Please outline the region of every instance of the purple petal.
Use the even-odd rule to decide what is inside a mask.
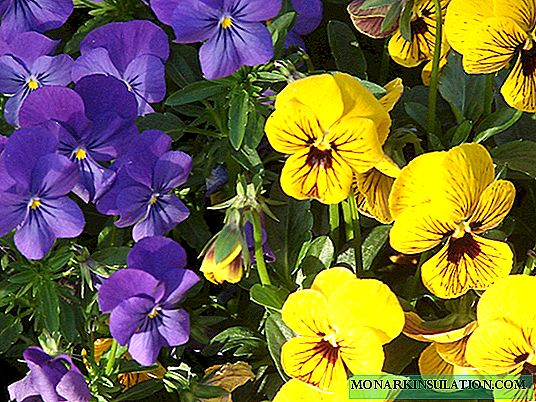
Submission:
[[[129,268],[139,269],[147,272],[161,280],[166,273],[171,270],[178,273],[178,269],[182,268],[186,265],[187,259],[186,253],[180,244],[171,239],[159,236],[147,237],[141,240],[133,246],[128,256],[127,261]]]
[[[293,47],[297,47],[302,49],[305,50],[307,49],[305,43],[301,37],[293,30],[290,30],[287,35],[286,39],[285,40],[284,47],[287,49]]]
[[[30,74],[30,73],[26,67],[13,57],[9,55],[0,56],[0,92],[4,94],[12,95],[23,89],[26,85],[26,81]]]
[[[151,320],[148,316],[156,305],[156,301],[152,298],[143,295],[138,296],[134,296],[124,300],[113,309],[110,316],[110,331],[112,336],[121,345],[127,344],[132,336],[139,328],[143,326],[144,322]]]
[[[85,223],[84,215],[79,207],[74,201],[67,197],[62,197],[55,199],[43,199],[41,208],[43,211],[43,216],[56,238],[73,238],[79,236],[83,231]]]
[[[244,65],[253,66],[266,63],[271,60],[274,54],[272,39],[268,29],[261,23],[240,22],[233,25],[234,29],[221,29],[220,34],[208,40],[200,49],[199,56],[202,70],[207,79],[215,79],[225,77],[232,74]]]
[[[128,350],[134,360],[135,360],[142,365],[149,366],[155,363],[162,346],[165,346],[165,341],[159,333],[157,325],[154,324],[149,326],[146,331],[133,334],[130,340]]]
[[[322,20],[323,6],[321,0],[292,0],[292,4],[295,10],[298,14],[293,29],[298,35],[307,35],[314,31],[320,24]]]
[[[28,197],[20,194],[8,192],[0,192],[0,237],[2,237],[9,233],[22,222],[26,215],[27,209]]]
[[[97,120],[102,114],[109,113],[114,113],[126,120],[134,120],[137,116],[137,104],[134,95],[128,91],[125,83],[113,77],[109,77],[101,75],[93,75],[82,78],[75,86],[75,90],[80,94],[84,102],[87,117],[91,120]]]
[[[32,172],[39,158],[47,154],[55,152],[58,144],[56,138],[46,130],[35,128],[25,128],[14,132],[10,137],[7,143],[2,156],[4,160],[6,169],[10,176],[17,181],[20,185],[28,187],[31,181]]]
[[[30,188],[33,194],[38,194],[39,197],[48,198],[52,198],[62,196],[69,193],[78,181],[79,177],[79,173],[76,165],[64,156],[56,154],[49,154],[41,157],[37,162],[32,172],[31,184]]]
[[[133,229],[133,240],[138,241],[146,237],[165,235],[168,232],[179,223],[185,220],[189,215],[189,211],[185,205],[174,195],[166,195],[164,196],[160,196],[155,204],[150,207],[149,212],[146,218],[136,224]]]
[[[42,259],[50,250],[54,244],[55,238],[54,233],[40,213],[38,208],[35,210],[30,210],[26,218],[16,232],[14,238],[16,247],[26,258],[36,260]]]
[[[91,399],[91,395],[87,384],[84,378],[80,373],[74,371],[70,371],[66,374],[65,374],[57,385],[56,388],[58,395],[67,401],[72,402],[87,402]]]
[[[107,215],[119,215],[120,212],[117,206],[117,196],[122,192],[124,188],[132,186],[139,184],[135,181],[122,169],[117,174],[115,178],[113,185],[102,194],[97,200],[96,205],[98,212]]]
[[[72,81],[71,76],[71,71],[73,63],[73,60],[70,56],[63,54],[56,56],[41,56],[34,62],[31,68],[31,73],[39,83],[39,85],[51,85],[66,86]]]
[[[181,308],[177,310],[162,310],[160,314],[160,319],[158,327],[158,331],[167,344],[167,346],[177,346],[185,344],[189,340],[190,326],[189,316],[187,312]]]
[[[267,21],[277,16],[282,6],[282,0],[224,0],[224,9],[232,13],[234,17],[243,21],[252,22]]]
[[[72,77],[75,82],[78,82],[82,77],[98,74],[120,78],[121,78],[121,74],[114,65],[107,50],[103,48],[96,48],[85,53],[78,58],[76,60],[73,65],[72,72]]]
[[[135,21],[109,23],[90,32],[82,42],[80,46],[82,54],[99,47],[107,49],[114,64],[120,72],[124,72],[130,62],[136,58],[143,55],[152,55],[158,57],[162,62],[166,62],[169,56],[169,46],[168,39],[164,31],[152,22],[145,20],[133,20]]]
[[[117,158],[125,153],[131,143],[137,138],[139,133],[136,125],[134,119],[125,119],[114,112],[104,112],[100,115],[95,117],[91,131],[87,130],[82,140],[87,146],[90,151],[92,157],[97,161],[106,162]]]
[[[14,127],[19,127],[19,112],[20,108],[24,101],[27,95],[27,92],[23,90],[11,97],[7,100],[4,106],[4,117],[7,122]]]
[[[136,58],[128,65],[124,74],[124,79],[130,86],[138,99],[138,114],[143,116],[147,103],[153,103],[162,101],[166,95],[165,72],[164,65],[158,57],[150,55],[144,55]]]
[[[192,165],[192,158],[184,152],[178,151],[168,151],[158,159],[154,167],[153,182],[153,188],[157,189],[162,192],[166,192],[175,188],[185,183],[191,171]]]
[[[181,2],[181,0],[151,0],[150,4],[152,9],[156,15],[159,20],[163,23],[167,25],[172,25],[172,17],[175,9]]]
[[[23,379],[12,384],[8,388],[9,396],[11,400],[24,402],[29,401],[31,397],[37,397],[40,401],[39,394],[33,384],[31,373],[28,373]]]
[[[149,202],[152,195],[152,190],[149,188],[139,184],[137,185],[125,188],[119,193],[116,200],[116,204],[121,216],[120,220],[115,223],[119,227],[124,227],[129,226],[137,222],[145,216],[149,207]]]
[[[40,347],[34,346],[29,346],[23,353],[23,357],[26,362],[35,365],[41,366],[46,364],[50,359],[51,361],[51,356],[44,352]],[[30,370],[33,366],[29,366]]]
[[[92,202],[103,194],[112,184],[115,178],[116,172],[110,169],[105,168],[100,165],[88,154],[85,158],[77,161],[80,174],[80,180],[73,190],[73,192],[81,198],[85,202]]]
[[[184,269],[171,269],[163,274],[162,279],[166,284],[166,294],[164,297],[166,306],[173,307],[180,302],[188,291],[199,281],[199,277],[192,271]]]
[[[49,55],[53,53],[59,42],[51,39],[46,36],[36,32],[25,32],[17,36],[9,42],[9,51],[7,52],[22,60],[26,65],[32,65],[37,58],[44,55]]]
[[[176,37],[176,42],[181,43],[190,43],[201,42],[206,40],[217,34],[219,27],[219,22],[222,17],[222,10],[213,7],[205,1],[191,0],[182,0],[174,10],[170,22],[174,30]]]
[[[123,301],[137,295],[148,295],[157,301],[162,297],[165,291],[164,286],[155,277],[144,271],[129,268],[117,271],[108,278],[101,286],[98,293],[98,300],[100,308],[103,313],[110,312]]]

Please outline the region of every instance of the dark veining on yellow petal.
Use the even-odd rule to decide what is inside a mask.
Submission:
[[[461,238],[451,239],[449,245],[447,253],[447,262],[457,265],[462,259],[465,254],[471,259],[475,259],[481,252],[480,245],[476,242],[471,234],[466,232]]]

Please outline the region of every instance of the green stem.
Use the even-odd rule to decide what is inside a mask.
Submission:
[[[492,74],[488,74],[486,77],[485,91],[484,104],[484,112],[486,116],[492,113],[493,100],[494,78],[495,78],[493,72]]]
[[[117,341],[113,338],[112,343],[111,350],[109,354],[109,358],[106,365],[105,371],[106,375],[110,375],[113,371],[115,364],[117,351],[118,349],[118,345]]]
[[[434,0],[436,24],[436,33],[432,65],[432,69],[430,82],[428,104],[428,130],[431,134],[435,132],[436,111],[439,79],[439,69],[441,56],[442,34],[442,12],[440,0]]]
[[[347,201],[349,201],[352,220],[353,236],[354,248],[355,252],[356,274],[357,274],[363,271],[362,254],[362,242],[358,210],[355,195],[353,191],[351,191]]]
[[[271,285],[271,283],[266,266],[264,258],[263,246],[262,241],[262,226],[260,216],[257,211],[252,211],[252,223],[253,227],[254,243],[256,263],[257,268],[260,280],[262,285]]]
[[[351,209],[349,201],[348,201],[341,204],[343,212],[344,224],[345,239],[348,241],[352,239],[353,237],[353,233],[352,216]]]
[[[330,236],[334,244],[336,249],[338,249],[340,241],[339,230],[340,223],[339,206],[338,204],[329,204],[329,218],[330,232]]]

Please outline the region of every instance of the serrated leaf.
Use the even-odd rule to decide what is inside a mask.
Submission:
[[[250,290],[250,299],[256,303],[270,309],[276,310],[280,310],[282,306],[288,295],[288,291],[277,287],[272,285],[268,285],[254,284]]]
[[[249,95],[247,91],[243,90],[232,91],[230,99],[230,104],[228,120],[229,138],[231,144],[235,150],[239,150],[241,146],[245,136],[248,119],[249,109]]]
[[[201,252],[205,245],[210,239],[212,235],[206,222],[201,212],[196,211],[192,211],[188,219],[183,222],[174,229],[183,240],[190,246],[194,248],[197,252]]]
[[[368,270],[370,269],[375,258],[386,243],[388,239],[391,226],[389,225],[382,225],[374,228],[365,239],[362,244],[363,269]]]
[[[414,0],[409,0],[403,5],[399,23],[400,32],[403,38],[408,42],[412,42],[412,38],[411,19],[413,15],[413,10]]]
[[[387,13],[381,25],[381,32],[385,32],[390,30],[391,29],[393,25],[398,24],[398,23],[402,9],[402,7],[401,2],[395,2],[391,7]]]
[[[471,132],[473,125],[469,120],[464,120],[455,130],[451,140],[451,146],[454,146],[459,145],[467,141]]]
[[[144,398],[149,397],[154,397],[156,393],[157,393],[163,389],[163,385],[162,381],[152,380],[154,379],[150,379],[139,383],[130,388],[112,400],[113,402],[128,401],[138,401]]]
[[[208,81],[205,80],[194,82],[177,91],[168,97],[164,104],[175,107],[207,99],[216,95],[222,94],[227,90],[226,86],[220,84],[214,81]]]
[[[367,78],[367,63],[358,41],[351,28],[346,24],[340,21],[331,20],[328,24],[327,30],[328,34],[328,39],[332,54],[335,60],[336,65],[339,70],[356,76],[365,79]]]
[[[199,67],[198,52],[194,47],[186,45],[173,45],[171,48],[171,54],[169,60],[166,64],[166,71],[168,76],[180,87],[184,87],[191,83],[201,79],[201,72]]]

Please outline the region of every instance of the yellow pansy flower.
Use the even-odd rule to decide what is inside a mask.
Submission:
[[[453,298],[463,295],[470,289],[484,290],[499,277],[507,276],[512,269],[513,257],[511,249],[506,243],[485,238],[478,235],[499,225],[511,209],[515,196],[515,187],[508,181],[494,179],[494,167],[489,153],[482,145],[472,143],[458,146],[447,152],[433,152],[417,157],[406,166],[394,183],[389,202],[391,213],[396,220],[390,233],[390,243],[395,250],[408,254],[422,253],[435,247],[445,240],[444,246],[421,266],[422,282],[432,293],[442,298]]]
[[[391,122],[389,115],[379,102],[358,80],[347,74],[336,73],[311,76],[291,83],[277,96],[274,111],[267,121],[265,129],[268,139],[275,150],[290,155],[285,164],[281,174],[281,187],[286,194],[297,199],[316,199],[325,204],[336,204],[347,198],[350,191],[354,172],[367,172],[383,158],[382,146],[387,137]]]
[[[430,344],[421,353],[419,357],[418,364],[420,373],[424,375],[454,375],[474,373],[474,368],[470,366],[465,357],[466,346],[470,335],[477,326],[476,321],[473,321],[460,328],[454,329],[444,329],[427,326],[425,321],[417,314],[413,312],[405,312],[405,323],[403,331],[404,335],[421,342],[429,342]]]
[[[357,279],[349,269],[336,267],[321,272],[316,277],[310,289],[300,290],[290,295],[282,308],[282,316],[284,321],[298,336],[287,341],[282,347],[281,358],[283,368],[289,376],[319,388],[324,391],[339,392],[347,389],[347,377],[348,371],[355,374],[381,374],[384,358],[382,345],[389,342],[400,334],[404,321],[403,312],[396,297],[386,285],[374,279]]]
[[[446,32],[449,42],[454,49],[463,55],[463,65],[466,72],[472,74],[479,74],[496,72],[508,66],[510,62],[514,61],[514,66],[502,87],[501,92],[506,102],[516,109],[528,112],[536,112],[536,43],[535,39],[536,21],[536,2],[532,0],[473,0],[469,2],[465,0],[453,0],[448,8],[446,20]]]
[[[215,284],[221,284],[225,282],[232,283],[237,283],[243,278],[243,267],[242,248],[241,244],[238,240],[235,245],[221,262],[216,262],[215,255],[215,241],[210,245],[205,255],[201,265],[200,270],[204,275],[206,279]]]
[[[413,7],[410,25],[412,37],[411,43],[402,36],[400,29],[395,32],[389,41],[388,48],[389,53],[393,60],[399,64],[406,67],[415,67],[425,61],[431,60],[433,58],[436,34],[436,20],[434,0],[416,0]],[[444,34],[442,40],[442,55],[448,51],[448,47]],[[441,0],[441,5],[444,15],[448,4],[450,0]]]

